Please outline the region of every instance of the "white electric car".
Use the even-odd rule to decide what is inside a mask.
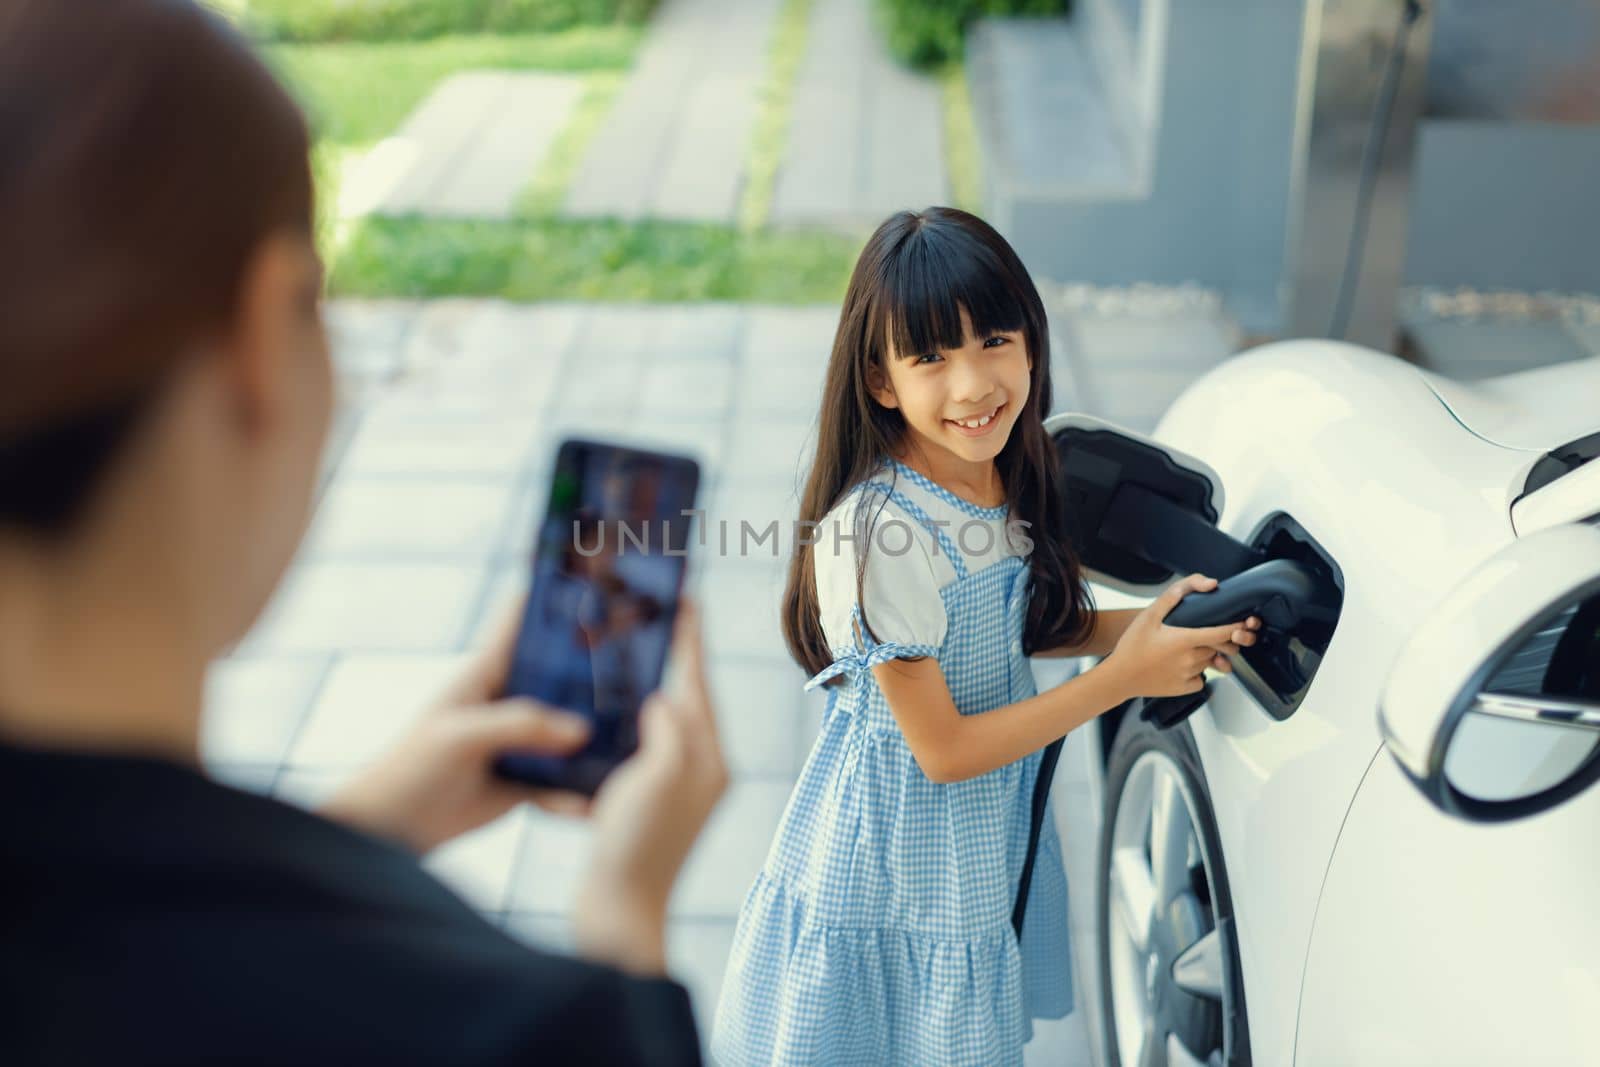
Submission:
[[[1241,605],[1267,616],[1267,638],[1235,659],[1235,673],[1211,675],[1204,702],[1153,702],[1123,707],[1068,737],[1051,789],[1073,888],[1074,971],[1095,1057],[1103,1066],[1600,1064],[1600,785],[1600,630],[1600,460],[1600,374],[1598,358],[1467,384],[1438,378],[1392,357],[1333,342],[1285,342],[1237,356],[1190,386],[1148,438],[1081,415],[1051,419],[1080,550],[1105,607],[1144,602],[1178,576],[1197,570],[1224,579],[1215,592],[1184,599],[1190,626],[1242,617]]]

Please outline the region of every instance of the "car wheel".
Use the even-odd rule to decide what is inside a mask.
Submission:
[[[1133,716],[1122,724],[1109,755],[1097,871],[1101,889],[1097,920],[1102,1026],[1111,1067],[1246,1067],[1250,1062],[1247,1018],[1232,906],[1214,815],[1192,735],[1186,725],[1162,731]]]

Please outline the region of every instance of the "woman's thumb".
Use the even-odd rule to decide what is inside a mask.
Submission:
[[[589,737],[591,727],[582,716],[557,710],[528,699],[513,699],[480,706],[459,709],[454,713],[461,716],[461,728],[475,746],[490,750],[524,749],[553,754],[567,754],[579,748]]]

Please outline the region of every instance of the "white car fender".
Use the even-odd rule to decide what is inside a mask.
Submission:
[[[1228,361],[1191,387],[1164,417],[1154,436],[1211,463],[1228,491],[1221,529],[1246,541],[1270,515],[1285,510],[1332,556],[1347,578],[1341,621],[1306,700],[1288,721],[1276,722],[1231,678],[1218,681],[1210,707],[1190,720],[1217,816],[1233,896],[1256,1063],[1292,1063],[1303,968],[1322,884],[1349,806],[1381,745],[1375,718],[1377,689],[1401,640],[1460,576],[1512,538],[1506,489],[1526,466],[1526,457],[1466,433],[1413,368],[1389,356],[1333,342],[1287,342],[1262,348]]]

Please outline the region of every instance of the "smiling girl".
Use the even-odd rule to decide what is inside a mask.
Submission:
[[[1212,580],[1190,575],[1143,610],[1096,612],[1070,546],[1054,448],[1042,422],[1051,405],[1047,327],[1041,298],[1016,254],[992,228],[967,212],[935,208],[890,217],[870,239],[852,274],[825,382],[816,454],[799,517],[818,524],[813,541],[796,544],[781,622],[792,654],[810,676],[805,688],[830,687],[823,722],[764,864],[741,909],[712,1037],[712,1055],[720,1064],[1019,1064],[1035,1018],[1060,1018],[1071,1010],[1065,879],[1052,817],[1046,812],[1022,930],[1011,923],[1030,837],[1032,795],[1043,748],[1079,725],[1133,697],[1195,692],[1208,665],[1228,670],[1227,656],[1255,640],[1248,622],[1206,629],[1169,628],[1160,621],[1187,591],[1212,588]],[[1103,662],[1044,694],[1037,693],[1027,656],[1104,656]]]

